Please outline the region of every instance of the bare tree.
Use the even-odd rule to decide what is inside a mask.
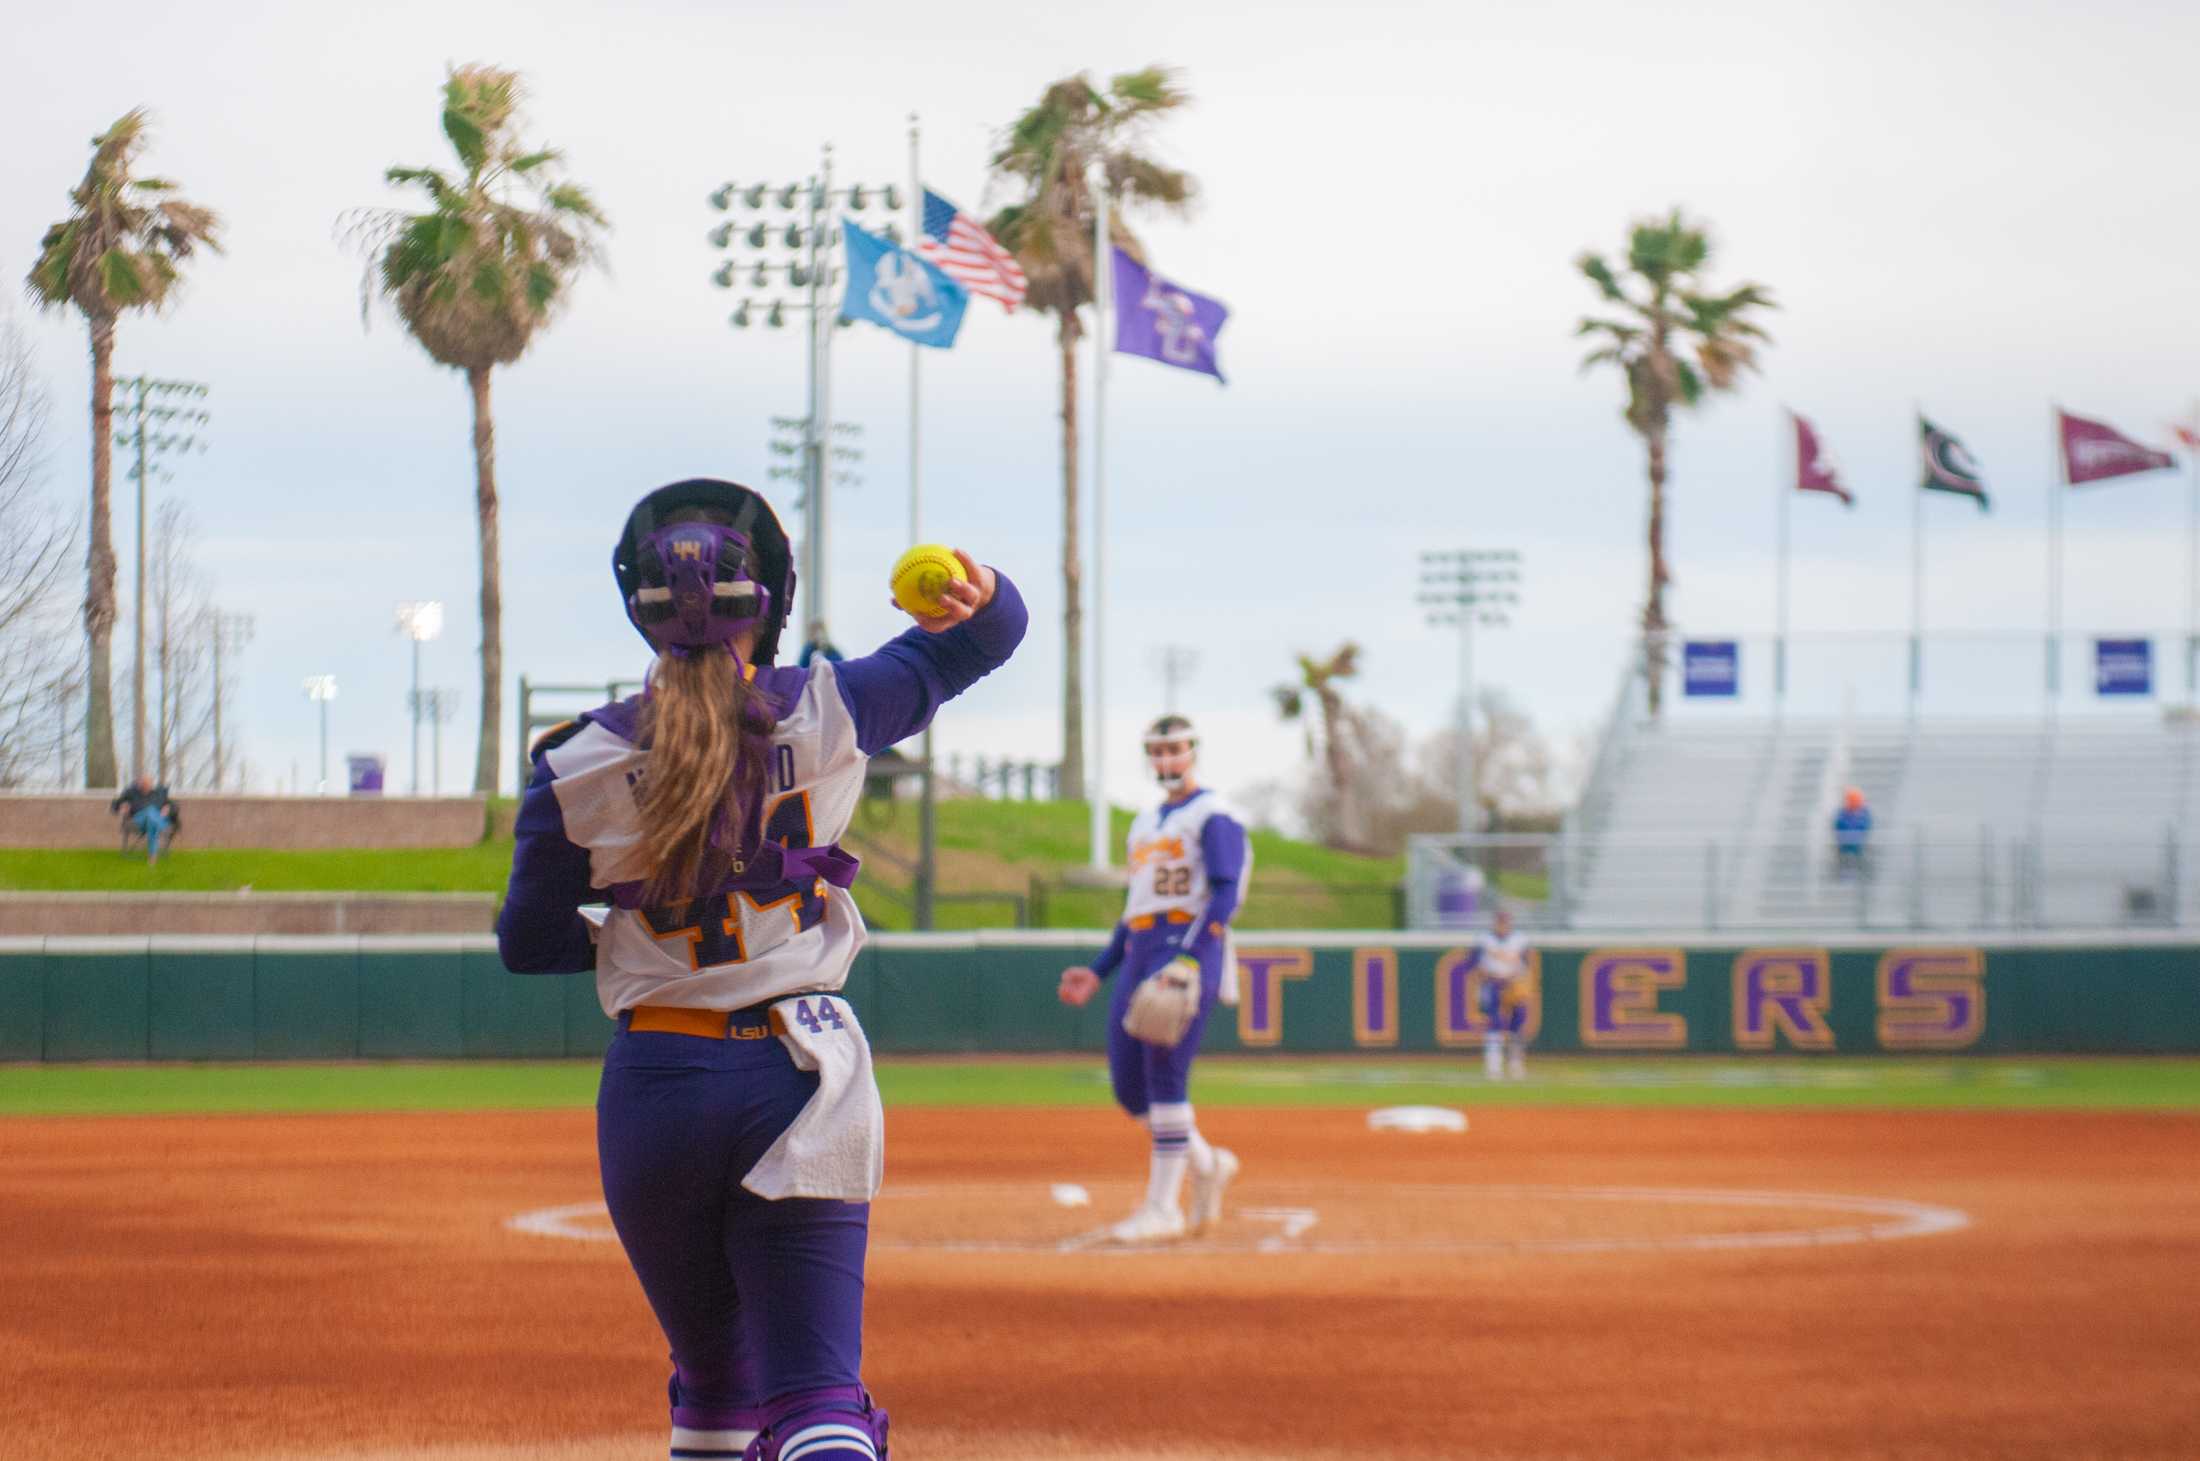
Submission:
[[[170,498],[159,505],[151,547],[146,628],[154,650],[154,674],[147,687],[153,698],[157,778],[177,789],[212,786],[217,781],[211,741],[215,692],[212,667],[213,627],[205,581],[195,559],[196,529],[187,505]]]
[[[1475,793],[1484,815],[1481,824],[1494,831],[1503,830],[1508,822],[1554,814],[1565,801],[1563,758],[1537,729],[1525,710],[1496,688],[1485,688],[1480,695],[1480,725],[1474,736]],[[1456,826],[1457,730],[1447,728],[1430,737],[1420,750],[1419,781],[1430,789],[1440,789]],[[1452,828],[1438,826],[1414,830],[1444,831]]]
[[[73,608],[65,588],[65,569],[77,549],[77,523],[57,513],[43,495],[42,444],[47,405],[33,375],[28,343],[13,319],[0,314],[0,786],[42,783],[51,775],[66,785],[83,687],[81,643],[67,628]]]
[[[1334,843],[1344,815],[1353,817],[1358,848],[1378,854],[1396,854],[1411,833],[1448,833],[1457,827],[1457,733],[1451,729],[1440,730],[1415,746],[1403,724],[1370,706],[1339,706],[1349,725],[1352,806],[1345,808],[1336,778],[1310,770],[1298,789],[1297,811],[1313,835]],[[1487,689],[1480,695],[1483,725],[1476,735],[1476,789],[1492,830],[1554,816],[1567,794],[1568,767],[1525,712],[1497,690]]]

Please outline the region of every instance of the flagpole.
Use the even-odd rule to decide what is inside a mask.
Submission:
[[[909,539],[912,545],[921,541],[920,402],[920,384],[922,347],[912,340],[910,344],[909,407]],[[909,250],[915,256],[922,236],[923,203],[919,154],[919,116],[913,112],[909,116],[909,143],[911,202]],[[925,735],[929,742],[929,726]]]
[[[2047,695],[2050,716],[2057,710],[2060,696],[2060,638],[2062,618],[2062,500],[2067,488],[2067,466],[2059,429],[2061,414],[2060,406],[2051,406],[2051,426],[2054,430],[2053,455],[2055,460],[2050,476],[2049,553],[2049,621],[2047,655]]]
[[[919,859],[913,889],[912,925],[919,931],[933,927],[934,886],[936,874],[936,787],[934,779],[933,728],[928,720],[920,742],[923,776],[920,793],[920,836]],[[921,499],[920,414],[920,367],[923,350],[914,340],[910,344],[909,410],[909,542],[913,545],[923,542]],[[919,117],[914,111],[909,114],[910,198],[909,250],[913,256],[922,237],[923,199],[919,153]]]
[[[1791,468],[1791,481],[1779,484],[1776,635],[1775,656],[1775,694],[1776,710],[1784,710],[1787,681],[1787,648],[1789,617],[1790,529],[1790,500],[1800,479],[1800,437],[1794,413],[1788,410]]]
[[[1092,718],[1093,732],[1087,757],[1088,794],[1090,799],[1090,864],[1095,870],[1109,868],[1109,817],[1105,789],[1108,746],[1105,711],[1105,478],[1106,392],[1111,275],[1109,201],[1103,162],[1093,162],[1091,178],[1095,219],[1093,293],[1095,308],[1094,337],[1095,355],[1093,402],[1093,571],[1090,594]]]
[[[2188,710],[2200,709],[2200,452],[2188,444],[2187,451],[2190,468],[2190,484],[2188,492],[2188,561],[2186,670]]]
[[[831,391],[831,346],[839,312],[832,304],[830,281],[820,276],[831,268],[831,241],[836,231],[837,213],[832,200],[832,146],[828,142],[822,152],[819,212],[813,227],[813,277],[821,278],[811,312],[816,381],[812,429],[816,443],[816,464],[810,488],[810,518],[814,539],[810,554],[813,577],[815,613],[821,645],[830,641],[826,584],[827,511],[833,468],[833,445]]]
[[[1910,641],[1909,710],[1913,723],[1917,717],[1921,692],[1922,670],[1923,569],[1924,555],[1922,505],[1926,489],[1922,481],[1913,489],[1912,622]],[[1919,437],[1921,442],[1925,439],[1925,420],[1918,406]]]

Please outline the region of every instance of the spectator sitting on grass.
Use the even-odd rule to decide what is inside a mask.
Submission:
[[[162,838],[172,832],[180,822],[180,815],[171,800],[165,784],[155,785],[149,777],[142,774],[110,803],[110,811],[122,810],[125,816],[146,838],[148,865],[157,864],[160,853]]]

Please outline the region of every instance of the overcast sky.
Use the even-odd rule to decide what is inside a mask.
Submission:
[[[1243,5],[533,4],[395,0],[373,7],[116,3],[11,12],[0,130],[0,276],[20,281],[100,130],[135,104],[157,118],[148,165],[224,215],[227,255],[199,263],[172,311],[122,324],[116,369],[210,381],[214,446],[161,489],[191,503],[218,603],[256,616],[237,715],[260,783],[314,778],[315,722],[300,677],[333,672],[332,749],[386,752],[393,790],[408,783],[407,645],[388,628],[397,599],[446,600],[450,630],[425,650],[426,683],[459,688],[468,712],[445,733],[445,786],[471,773],[476,567],[467,391],[383,316],[361,330],[358,262],[335,237],[344,209],[395,202],[384,167],[449,160],[437,113],[445,63],[487,60],[525,73],[530,135],[559,148],[614,221],[607,260],[523,362],[496,375],[508,676],[572,682],[638,676],[646,655],[620,614],[605,563],[624,511],[648,487],[690,473],[764,480],[768,417],[803,408],[800,336],[729,329],[705,195],[721,181],[805,177],[828,140],[847,180],[904,180],[909,112],[922,114],[925,181],[971,210],[1002,200],[985,167],[999,130],[1058,76],[1173,65],[1196,103],[1154,140],[1202,189],[1189,218],[1134,220],[1158,268],[1232,307],[1220,350],[1229,385],[1119,357],[1110,384],[1107,658],[1111,789],[1142,796],[1136,729],[1159,708],[1161,646],[1198,653],[1181,702],[1206,728],[1210,776],[1227,789],[1288,772],[1301,752],[1264,697],[1299,652],[1363,643],[1362,695],[1423,732],[1444,723],[1457,687],[1456,639],[1424,626],[1413,596],[1423,547],[1515,547],[1526,561],[1516,622],[1481,639],[1477,668],[1560,736],[1591,727],[1609,700],[1644,575],[1641,447],[1620,422],[1618,380],[1578,374],[1572,323],[1596,302],[1571,262],[1583,247],[1620,248],[1629,219],[1679,204],[1714,230],[1714,282],[1762,281],[1780,300],[1763,375],[1675,431],[1671,614],[1691,632],[1755,635],[1772,627],[1776,487],[1787,467],[1783,403],[1812,415],[1861,502],[1797,502],[1794,619],[1798,631],[1907,627],[1917,404],[1963,438],[1988,472],[1993,512],[1944,496],[1927,501],[1930,627],[2038,631],[2044,622],[2051,401],[2157,441],[2194,400],[2194,10],[2174,3],[2034,4],[1471,4]],[[944,748],[1051,758],[1058,748],[1060,617],[1057,373],[1049,325],[976,299],[957,349],[925,358],[925,536],[959,543],[1017,577],[1034,611],[1025,650],[941,722]],[[831,542],[835,638],[860,649],[896,630],[882,578],[906,538],[907,346],[858,325],[836,347],[836,415],[863,423],[866,485],[837,499]],[[2159,473],[2070,501],[2065,620],[2073,630],[2173,630],[2185,616],[2185,476]],[[32,316],[15,295],[54,407],[46,475],[59,506],[86,492],[86,338],[75,316]],[[1901,667],[1892,649],[1852,672],[1870,694]],[[2010,676],[2027,704],[2037,648],[2015,640]]]

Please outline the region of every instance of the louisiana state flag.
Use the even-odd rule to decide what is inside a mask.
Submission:
[[[952,347],[968,303],[968,291],[930,262],[843,219],[848,281],[841,307],[842,318],[872,322],[913,343],[938,348]]]

